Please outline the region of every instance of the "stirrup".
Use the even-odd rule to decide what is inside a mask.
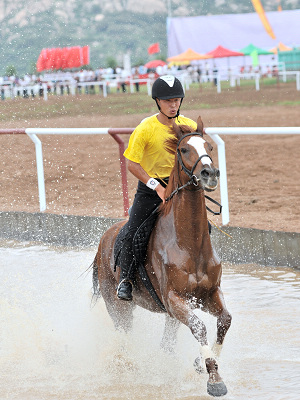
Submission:
[[[131,280],[127,278],[125,278],[120,281],[117,288],[117,293],[116,293],[118,298],[122,300],[129,301],[133,300],[132,299],[132,290],[133,284]],[[119,291],[123,283],[129,283],[130,285],[130,287],[128,287],[128,291],[124,290],[123,296],[121,295],[120,295]],[[123,289],[125,289],[124,287]]]

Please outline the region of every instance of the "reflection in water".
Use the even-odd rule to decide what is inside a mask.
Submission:
[[[186,327],[181,326],[175,355],[165,355],[159,347],[164,321],[164,317],[140,309],[136,311],[133,333],[128,336],[115,332],[101,299],[93,308],[91,300],[91,274],[83,273],[93,260],[96,249],[80,251],[4,241],[0,245],[0,271],[1,277],[0,312],[0,398],[19,399],[97,400],[128,399],[134,400],[201,399],[211,398],[206,394],[207,375],[200,376],[195,373],[192,366],[194,358],[198,355],[199,347]],[[235,266],[224,263],[223,289],[227,306],[233,316],[232,326],[227,335],[220,361],[220,370],[229,391],[225,399],[298,399],[300,391],[300,358],[299,317],[300,271],[284,268],[272,268],[253,265],[241,265]],[[211,343],[215,336],[215,318],[199,312],[207,326]]]

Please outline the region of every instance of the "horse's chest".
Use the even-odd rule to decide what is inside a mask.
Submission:
[[[183,293],[183,292],[188,293],[194,295],[200,291],[205,290],[209,290],[207,276],[206,274],[197,270],[195,265],[193,265],[189,268],[187,265],[185,268],[178,269],[173,270],[173,272],[170,276],[170,282],[172,285],[178,292]]]
[[[181,293],[187,293],[195,295],[200,292],[210,290],[212,282],[209,280],[206,271],[206,261],[194,257],[186,251],[172,248],[174,249],[166,249],[165,258],[165,269],[164,267],[166,288],[172,288]]]

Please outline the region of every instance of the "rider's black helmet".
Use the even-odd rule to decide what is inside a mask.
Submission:
[[[152,98],[154,99],[158,98],[159,99],[165,100],[173,98],[179,98],[183,99],[185,95],[184,92],[182,85],[178,78],[175,77],[171,75],[165,75],[160,77],[153,83],[152,90]]]

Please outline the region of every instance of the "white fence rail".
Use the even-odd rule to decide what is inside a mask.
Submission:
[[[5,98],[26,97],[31,97],[38,96],[43,97],[47,102],[49,93],[54,93],[58,95],[63,95],[67,94],[74,95],[83,91],[88,95],[92,89],[94,91],[95,86],[99,86],[101,95],[102,92],[103,97],[107,97],[111,88],[120,86],[123,81],[118,78],[114,79],[107,79],[100,81],[83,82],[69,81],[52,82],[23,86],[13,86],[11,82],[6,82],[0,85],[0,94],[3,101]],[[200,83],[214,82],[218,93],[222,92],[222,81],[229,81],[231,87],[241,86],[241,80],[254,80],[255,87],[256,91],[261,90],[261,83],[265,78],[259,73],[251,72],[253,73],[234,73],[223,75],[219,73],[207,75],[201,75],[200,79]],[[300,92],[300,71],[286,71],[285,70],[277,72],[278,84],[280,78],[283,83],[287,82],[287,76],[296,81],[296,90]],[[134,83],[146,84],[148,96],[151,96],[151,90],[152,80],[147,78],[139,79],[134,79],[130,76],[126,80],[126,84],[130,88],[130,92],[134,93]],[[186,91],[189,87],[192,82],[192,77],[187,74],[178,75]]]
[[[218,158],[220,173],[220,186],[221,204],[223,205],[222,212],[222,224],[225,225],[229,223],[229,208],[228,193],[227,180],[226,163],[225,144],[219,135],[238,135],[242,134],[251,135],[260,134],[258,135],[272,134],[270,135],[279,134],[300,134],[300,127],[237,127],[215,128],[206,128],[205,132],[214,140],[218,147]]]
[[[226,163],[225,144],[219,135],[236,135],[245,134],[249,135],[264,134],[273,134],[300,134],[300,127],[229,127],[223,128],[221,127],[213,128],[206,128],[206,132],[218,146],[218,158],[220,173],[220,188],[221,202],[223,206],[222,213],[222,224],[225,225],[229,223],[229,210],[228,193],[227,180]],[[78,129],[70,128],[29,128],[24,130],[25,132],[35,144],[38,181],[40,211],[46,211],[46,196],[44,174],[42,150],[42,144],[37,135],[45,135],[54,134],[59,135],[74,134],[78,135],[101,134],[108,134],[110,128],[82,128]]]

